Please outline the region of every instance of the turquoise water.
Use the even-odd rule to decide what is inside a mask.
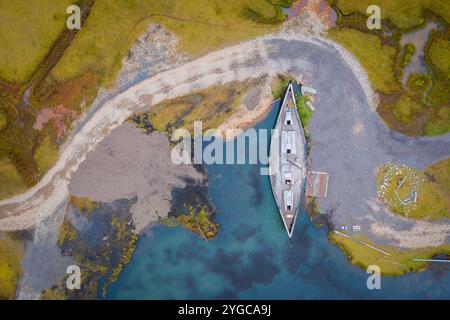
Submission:
[[[220,232],[216,240],[207,242],[192,233],[181,228],[155,227],[140,238],[132,260],[115,283],[108,290],[107,299],[213,299],[217,298],[264,299],[443,299],[450,299],[450,271],[448,266],[437,265],[425,272],[397,277],[382,277],[381,290],[368,290],[366,286],[367,275],[365,271],[349,264],[344,254],[327,240],[326,230],[316,228],[305,213],[301,212],[296,225],[293,239],[289,243],[272,196],[268,177],[259,175],[259,165],[212,165],[207,167],[209,179],[209,195],[217,211],[216,221],[220,224]],[[277,113],[274,108],[266,119],[259,124],[257,128],[272,128]]]

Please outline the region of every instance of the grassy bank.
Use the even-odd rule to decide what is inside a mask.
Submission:
[[[16,239],[12,236],[7,234],[1,234],[2,238],[0,240],[0,300],[5,300],[14,299],[18,282],[21,272],[21,262],[24,256],[24,248],[20,241]]]
[[[385,203],[392,212],[405,216],[418,219],[435,219],[450,218],[450,158],[439,162],[422,171],[408,167],[404,165],[386,164],[380,168],[377,176],[378,194],[379,198]],[[402,204],[399,198],[403,201],[413,196],[416,191],[417,198],[415,203]]]
[[[2,1],[0,4],[0,44],[0,78],[11,83],[20,84],[27,82],[37,68],[40,63],[45,57],[60,34],[66,26],[66,8],[75,1],[70,0],[48,0],[46,1],[39,1],[39,4],[33,1]]]
[[[74,78],[89,70],[97,74],[101,74],[106,82],[112,80],[120,67],[121,59],[125,55],[137,36],[144,31],[150,23],[160,23],[180,38],[180,47],[182,51],[190,55],[196,56],[240,40],[251,38],[269,31],[273,31],[284,18],[280,13],[280,4],[285,1],[279,2],[263,0],[252,1],[248,0],[240,1],[205,1],[201,0],[175,1],[146,0],[142,1],[96,1],[90,15],[78,37],[51,74],[59,81]]]
[[[399,89],[400,84],[396,78],[394,68],[394,64],[396,53],[396,49],[388,45],[382,43],[381,39],[375,35],[369,34],[348,28],[335,28],[328,31],[328,36],[333,40],[343,45],[348,50],[355,55],[367,72],[369,79],[376,90],[386,93],[391,93]]]
[[[366,9],[372,3],[368,1],[344,1],[338,0],[333,2],[333,6],[339,13],[338,26],[328,31],[328,36],[333,40],[341,44],[358,59],[366,71],[374,89],[379,93],[380,102],[377,110],[391,129],[410,135],[439,135],[450,131],[450,94],[448,89],[450,78],[450,69],[448,59],[450,55],[450,27],[449,2],[438,0],[406,1],[408,0],[393,1],[383,0],[376,3],[380,7],[382,16],[382,30],[368,30],[366,26]],[[404,72],[416,50],[413,44],[409,43],[402,47],[400,40],[403,34],[422,28],[428,21],[433,21],[440,26],[439,30],[432,31],[427,40],[424,53],[428,67],[426,73],[410,74],[405,86],[401,82]]]
[[[397,28],[408,29],[421,25],[426,21],[425,11],[428,10],[438,15],[441,15],[446,21],[450,23],[450,2],[443,0],[417,0],[413,1],[407,0],[398,0],[394,1],[388,0],[377,0],[376,2],[369,0],[338,0],[334,2],[344,15],[348,15],[357,12],[365,15],[369,5],[375,4],[380,7],[382,19],[386,19],[392,22]]]
[[[331,232],[329,235],[330,240],[340,248],[348,257],[351,263],[364,269],[371,265],[375,265],[379,266],[383,275],[395,276],[399,276],[409,272],[417,272],[425,270],[429,264],[428,262],[416,262],[411,260],[416,258],[423,259],[428,259],[438,254],[450,254],[450,245],[444,245],[435,247],[407,250],[402,250],[392,247],[387,247],[376,244],[369,241],[365,238],[361,236],[355,236],[355,238],[384,251],[388,253],[389,256],[368,247],[352,239]]]
[[[213,86],[206,89],[195,91],[188,95],[167,100],[152,107],[150,111],[133,116],[129,119],[146,132],[149,126],[145,124],[149,122],[151,128],[162,132],[166,132],[169,136],[174,129],[183,128],[193,132],[194,121],[202,121],[202,127],[204,131],[211,128],[217,128],[234,113],[239,106],[244,95],[250,88],[261,83],[265,79],[254,79],[241,82],[233,82],[219,86]]]

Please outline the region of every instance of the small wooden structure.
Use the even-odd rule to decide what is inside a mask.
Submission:
[[[307,182],[306,186],[305,195],[309,197],[321,198],[325,198],[327,195],[329,176],[327,172],[323,172],[307,171]]]

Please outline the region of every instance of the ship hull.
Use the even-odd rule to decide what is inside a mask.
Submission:
[[[306,177],[306,141],[303,128],[299,117],[295,100],[294,86],[291,82],[288,87],[282,101],[278,114],[270,145],[269,163],[270,181],[275,201],[278,207],[279,213],[289,238],[292,237],[301,201],[304,192]]]

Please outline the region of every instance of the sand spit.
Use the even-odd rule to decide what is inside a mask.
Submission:
[[[167,218],[171,205],[171,192],[174,187],[181,188],[186,186],[186,181],[191,181],[203,183],[207,176],[200,173],[191,165],[174,165],[170,159],[171,149],[168,139],[164,133],[152,132],[148,136],[128,122],[126,122],[118,128],[112,131],[110,135],[106,137],[79,167],[72,177],[69,187],[70,194],[79,197],[89,197],[92,201],[111,202],[117,199],[131,198],[136,197],[137,201],[131,208],[136,233],[140,233],[151,223],[163,218]]]
[[[273,96],[271,90],[271,79],[268,79],[261,85],[250,88],[242,100],[239,106],[230,118],[229,118],[217,128],[220,135],[226,140],[233,139],[240,131],[236,129],[246,129],[252,126],[258,119],[262,118],[271,107],[273,100]]]

